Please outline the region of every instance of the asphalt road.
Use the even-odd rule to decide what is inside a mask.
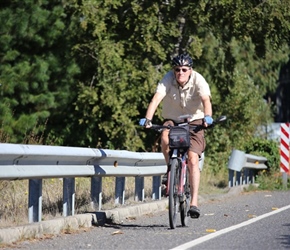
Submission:
[[[244,193],[231,197],[223,196],[202,202],[200,207],[202,214],[199,219],[190,219],[190,223],[188,227],[178,227],[172,231],[169,227],[168,213],[165,211],[136,218],[128,218],[119,224],[96,227],[75,233],[59,235],[41,240],[33,240],[23,242],[15,247],[22,249],[108,249],[194,249],[290,249],[290,191],[281,191],[279,192],[254,192]]]

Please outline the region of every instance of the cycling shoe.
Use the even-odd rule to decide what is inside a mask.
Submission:
[[[189,208],[188,214],[191,218],[195,219],[199,218],[200,214],[200,210],[195,206],[190,206],[190,210]]]

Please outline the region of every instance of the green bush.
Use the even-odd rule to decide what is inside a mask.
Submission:
[[[290,188],[290,182],[288,178],[287,187],[284,187],[280,172],[280,160],[279,145],[276,141],[259,138],[255,137],[248,141],[244,145],[244,152],[255,155],[263,156],[267,158],[266,164],[268,168],[262,171],[257,171],[256,181],[259,185],[259,189],[264,190],[281,190]]]
[[[268,140],[255,137],[248,141],[244,144],[244,150],[246,153],[261,156],[263,156],[267,158],[267,160],[266,164],[268,168],[266,172],[271,173],[279,172],[280,157],[279,152],[279,146],[277,142],[272,140]]]

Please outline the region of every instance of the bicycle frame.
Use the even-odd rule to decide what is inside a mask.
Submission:
[[[178,193],[177,193],[179,197],[183,197],[184,193],[184,186],[186,177],[187,169],[187,151],[181,152],[183,150],[176,149],[172,149],[172,155],[170,151],[170,156],[171,154],[170,161],[171,161],[176,158],[181,165],[181,171],[179,183],[180,184],[178,187]],[[168,197],[169,193],[170,175],[171,167],[170,170],[168,172],[168,184],[166,187],[166,194]]]
[[[188,186],[187,155],[187,149],[171,149],[170,154],[170,166],[167,177],[166,195],[169,197],[169,222],[171,230],[176,228],[177,216],[178,212],[180,213],[180,217],[182,226],[188,226],[188,215],[190,191],[188,190]]]

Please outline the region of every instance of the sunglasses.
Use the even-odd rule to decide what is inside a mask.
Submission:
[[[188,68],[175,68],[174,71],[177,72],[181,72],[179,71],[186,72],[190,69]]]

